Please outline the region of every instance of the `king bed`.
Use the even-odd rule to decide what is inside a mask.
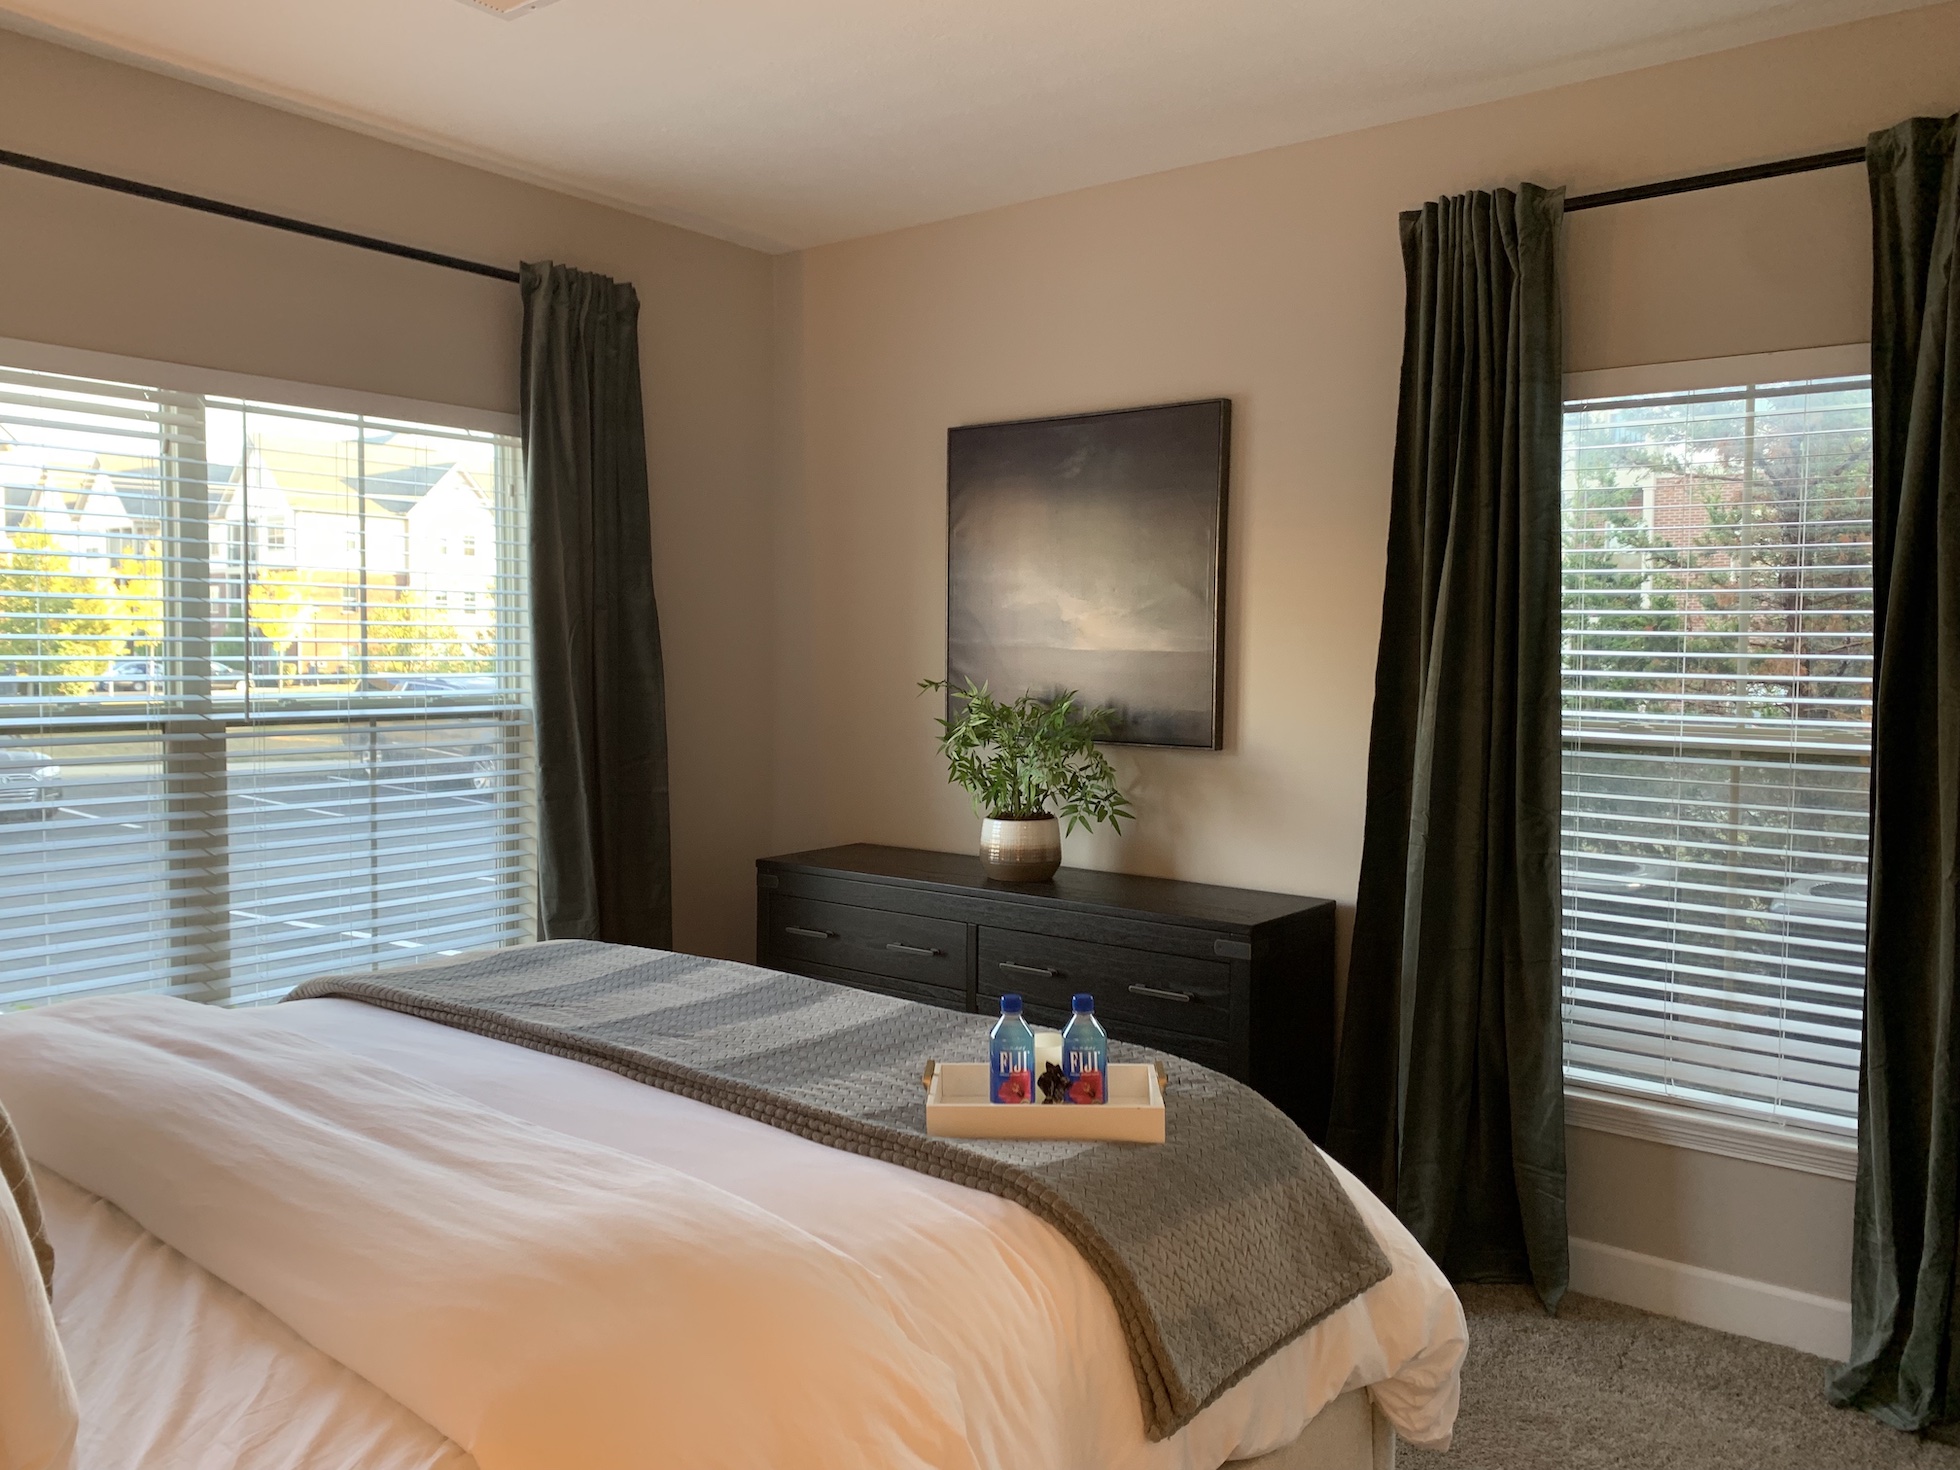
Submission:
[[[1381,1263],[1378,1280],[1181,1401],[1179,1328],[1151,1280],[1167,1247],[1152,1239],[1115,1267],[1070,1233],[1067,1218],[886,1146],[820,1141],[767,1106],[734,1107],[536,1034],[432,1019],[352,982],[276,1007],[227,1012],[148,996],[80,1002],[0,1019],[0,1094],[32,1159],[56,1261],[52,1314],[60,1356],[30,1348],[45,1301],[16,1282],[0,1323],[0,1366],[49,1361],[40,1407],[0,1393],[0,1470],[61,1463],[31,1446],[59,1441],[63,1371],[79,1406],[74,1465],[253,1470],[549,1470],[562,1466],[1000,1466],[1037,1462],[1127,1470],[1212,1470],[1231,1461],[1279,1470],[1381,1470],[1397,1436],[1431,1448],[1449,1443],[1466,1334],[1455,1294],[1390,1212],[1336,1165],[1326,1164]],[[1133,1308],[1115,1275],[1132,1267],[1167,1342],[1170,1405],[1152,1418]],[[740,991],[783,1009],[787,976],[689,959],[679,1000]],[[1196,1068],[1168,1089],[1169,1130],[1227,1086]],[[856,1001],[796,991],[821,1013],[869,1029]],[[594,1022],[599,1034],[624,1035],[617,1005]]]

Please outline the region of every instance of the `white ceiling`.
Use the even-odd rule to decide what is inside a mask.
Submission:
[[[1371,125],[1914,5],[1924,0],[1127,0],[561,0],[509,20],[457,0],[0,0],[0,24],[48,34],[502,171],[770,249],[805,247]]]

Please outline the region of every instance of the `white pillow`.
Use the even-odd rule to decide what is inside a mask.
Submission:
[[[10,1189],[0,1186],[0,1470],[67,1470],[72,1465],[78,1424],[77,1401],[39,1265],[25,1225]]]

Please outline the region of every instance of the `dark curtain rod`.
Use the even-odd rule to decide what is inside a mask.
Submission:
[[[172,205],[512,283],[520,281],[516,271],[120,177],[0,149],[0,165]],[[1566,213],[1790,175],[1860,164],[1865,161],[1865,148],[1856,147],[1572,197],[1564,205]]]
[[[1565,201],[1565,212],[1570,212],[1703,190],[1770,178],[1863,164],[1867,151],[1861,146],[1852,148],[1747,166],[1573,197]]]
[[[511,283],[521,279],[516,271],[196,195],[1,149],[0,165],[263,226]]]

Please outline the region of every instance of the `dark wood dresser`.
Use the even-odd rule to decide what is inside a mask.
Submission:
[[[986,879],[976,856],[869,845],[850,845],[757,860],[757,964],[960,1010],[994,1013],[1003,992],[1021,993],[1031,1019],[1058,1026],[1066,1020],[1072,993],[1093,992],[1099,1018],[1112,1036],[1179,1054],[1253,1085],[1317,1140],[1322,1137],[1331,1095],[1334,1030],[1334,901],[1071,868],[1046,883],[1010,886]]]

